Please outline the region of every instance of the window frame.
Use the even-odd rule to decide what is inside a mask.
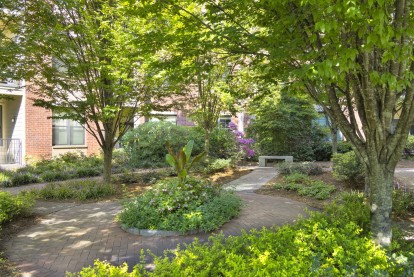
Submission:
[[[70,119],[52,119],[52,146],[54,147],[75,146],[85,146],[86,144],[86,135],[85,128],[80,124]],[[55,133],[56,128],[65,128],[66,138],[66,143],[55,143],[58,142],[58,137],[56,137]],[[77,129],[81,129],[82,131],[82,144],[72,143],[72,142],[76,140],[73,138],[75,128]],[[60,125],[56,124],[56,120],[63,121],[64,121],[65,124]],[[74,123],[78,125],[74,125],[71,123]]]

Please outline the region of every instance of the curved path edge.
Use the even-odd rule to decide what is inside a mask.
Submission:
[[[70,204],[66,205],[52,204],[53,212],[44,216],[41,222],[18,234],[6,244],[6,249],[5,253],[21,272],[23,277],[46,277],[51,276],[55,277],[64,276],[67,271],[72,272],[80,271],[82,267],[92,265],[95,259],[106,260],[116,265],[127,262],[131,267],[140,261],[140,250],[149,250],[156,255],[163,255],[164,251],[176,249],[178,244],[187,244],[197,239],[202,242],[207,241],[210,234],[202,234],[167,237],[147,237],[130,234],[122,230],[118,223],[114,221],[114,217],[121,210],[121,206],[116,202],[100,202],[95,203],[76,205]],[[256,168],[253,172],[239,179],[236,185],[232,184],[245,203],[239,216],[221,227],[216,233],[222,233],[227,236],[241,234],[243,230],[259,229],[294,222],[300,214],[306,216],[306,204],[284,198],[251,193],[277,175],[275,168]],[[146,262],[151,263],[151,256],[147,255]]]

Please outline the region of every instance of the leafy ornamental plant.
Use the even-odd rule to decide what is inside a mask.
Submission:
[[[175,154],[174,153],[168,141],[166,143],[166,147],[169,153],[166,156],[166,160],[170,165],[176,169],[179,183],[179,185],[184,185],[189,170],[193,167],[194,163],[198,162],[206,154],[203,152],[193,158],[194,159],[190,162],[191,155],[194,144],[194,140],[190,140],[180,151]]]

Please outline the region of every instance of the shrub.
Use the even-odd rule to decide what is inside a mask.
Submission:
[[[135,265],[132,272],[128,272],[128,265],[125,263],[119,266],[112,266],[109,262],[96,260],[93,267],[86,267],[82,269],[79,273],[67,273],[66,276],[69,277],[136,277],[147,276],[147,274],[141,272],[145,271],[139,264]]]
[[[46,182],[61,181],[73,178],[74,176],[75,175],[65,171],[46,171],[39,176],[42,181]]]
[[[223,159],[229,159],[233,157],[238,151],[236,138],[230,130],[226,128],[214,128],[211,134],[210,143],[209,156],[214,158]]]
[[[195,132],[195,129],[183,126],[177,126],[168,122],[147,122],[126,133],[122,139],[121,143],[123,146],[128,157],[129,163],[134,167],[164,167],[168,165],[165,159],[166,148],[165,147],[166,142],[169,141],[173,149],[181,149],[187,141],[191,139],[195,141],[193,152],[196,155],[202,152],[203,146],[202,134]]]
[[[15,171],[6,171],[2,172],[3,176],[7,176],[0,180],[2,186],[19,186],[42,181],[48,182],[65,180],[78,177],[91,177],[100,175],[102,171],[102,159],[95,156],[90,156],[88,157],[82,154],[76,153],[67,153],[51,160],[44,159],[37,162],[32,165],[28,165],[24,167],[20,168]]]
[[[354,151],[352,151],[342,154],[335,154],[332,159],[333,165],[333,176],[339,180],[347,181],[354,185],[359,185],[364,184],[364,170],[362,164],[357,157]]]
[[[315,146],[315,150],[314,148],[315,154],[315,160],[318,161],[330,161],[332,157],[332,142],[328,142],[326,141]],[[345,141],[339,141],[337,147],[337,153],[346,153],[353,150],[351,144]]]
[[[122,139],[121,143],[124,148],[126,156],[130,166],[135,167],[164,167],[168,165],[165,159],[165,145],[166,141],[170,142],[172,149],[177,150],[181,149],[187,141],[194,140],[193,154],[198,156],[204,149],[204,136],[202,130],[197,127],[178,126],[168,122],[147,122],[126,133]],[[223,158],[227,159],[232,157],[237,150],[235,138],[231,132],[224,128],[214,128],[211,134],[209,156],[213,158]]]
[[[311,180],[308,176],[298,172],[292,174],[285,177],[283,183],[273,185],[275,189],[283,189],[288,190],[297,191],[299,195],[311,197],[319,200],[323,200],[328,199],[333,191],[335,191],[335,186],[326,184],[324,182]]]
[[[124,208],[118,217],[121,223],[131,227],[142,229],[156,229],[186,232],[192,230],[199,230],[210,231],[216,229],[229,219],[237,215],[240,209],[241,201],[231,192],[224,192],[220,188],[212,186],[208,181],[188,178],[184,185],[178,185],[178,179],[174,178],[161,181],[153,188],[147,191],[143,194],[124,204]],[[219,207],[213,207],[210,205],[222,205]]]
[[[115,183],[130,184],[140,183],[147,184],[154,184],[158,181],[168,176],[169,176],[169,172],[164,170],[165,171],[160,171],[144,173],[130,172],[124,173],[114,177],[113,178]]]
[[[309,219],[302,219],[291,225],[269,229],[256,230],[237,236],[224,237],[224,235],[216,235],[209,238],[209,243],[203,244],[197,241],[187,245],[185,249],[180,249],[155,258],[155,269],[151,272],[146,271],[141,264],[136,265],[133,273],[126,274],[126,265],[116,267],[104,262],[96,262],[94,268],[86,268],[78,275],[69,276],[109,276],[113,272],[121,274],[115,276],[273,276],[277,275],[286,276],[413,276],[413,253],[397,251],[389,254],[371,240],[369,232],[369,209],[362,194],[353,192],[343,194],[334,202],[326,207],[325,213],[310,213]]]
[[[232,162],[231,159],[215,159],[205,167],[204,172],[204,173],[209,174],[226,171],[228,169],[232,166]]]
[[[31,210],[35,203],[34,198],[30,194],[26,194],[12,195],[7,192],[0,191],[0,226],[6,222],[10,221],[19,216],[23,216],[29,214]]]
[[[101,175],[103,170],[102,169],[101,167],[88,167],[84,168],[78,168],[76,171],[76,176],[81,178],[86,177],[90,177],[99,176]]]
[[[413,135],[409,135],[407,139],[406,145],[405,145],[404,149],[403,156],[407,158],[412,157],[414,154],[414,137]]]
[[[314,163],[310,162],[295,163],[287,162],[283,162],[285,163],[280,163],[278,166],[278,171],[283,175],[287,175],[297,172],[295,173],[300,173],[308,175],[318,175],[323,173],[322,167]]]
[[[405,191],[401,189],[394,189],[393,192],[393,211],[396,216],[405,216],[409,214],[410,213],[414,212],[414,194],[410,191]]]
[[[337,148],[338,153],[343,153],[341,154],[349,152],[353,150],[352,147],[352,146],[349,142],[345,141],[340,141],[338,144],[338,150]]]
[[[38,176],[28,172],[19,172],[12,175],[9,182],[5,182],[4,181],[3,186],[7,187],[11,187],[24,185],[34,183],[38,183],[40,180]]]
[[[317,113],[313,105],[303,99],[292,97],[287,93],[283,92],[279,95],[266,97],[257,102],[252,102],[252,112],[257,116],[248,129],[248,135],[254,138],[256,142],[256,147],[259,155],[290,155],[294,157],[295,161],[310,161],[315,160],[315,148],[323,142],[326,136],[326,130],[312,123],[317,117]]]
[[[327,141],[325,141],[316,145],[314,151],[314,156],[316,161],[330,161],[330,160],[332,156],[332,143]]]
[[[35,189],[34,193],[39,197],[45,199],[75,199],[80,201],[90,199],[98,199],[103,197],[112,195],[116,192],[114,188],[111,184],[104,184],[94,180],[83,180],[81,181],[69,181],[61,183],[50,183],[41,189],[37,191]]]

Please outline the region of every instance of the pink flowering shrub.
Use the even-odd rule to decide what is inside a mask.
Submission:
[[[229,126],[229,127],[232,131],[239,145],[238,146],[240,150],[240,152],[243,156],[243,158],[250,159],[255,156],[255,152],[252,148],[252,147],[255,142],[253,138],[245,138],[245,134],[237,129],[237,125],[235,123],[231,122],[230,121]]]

